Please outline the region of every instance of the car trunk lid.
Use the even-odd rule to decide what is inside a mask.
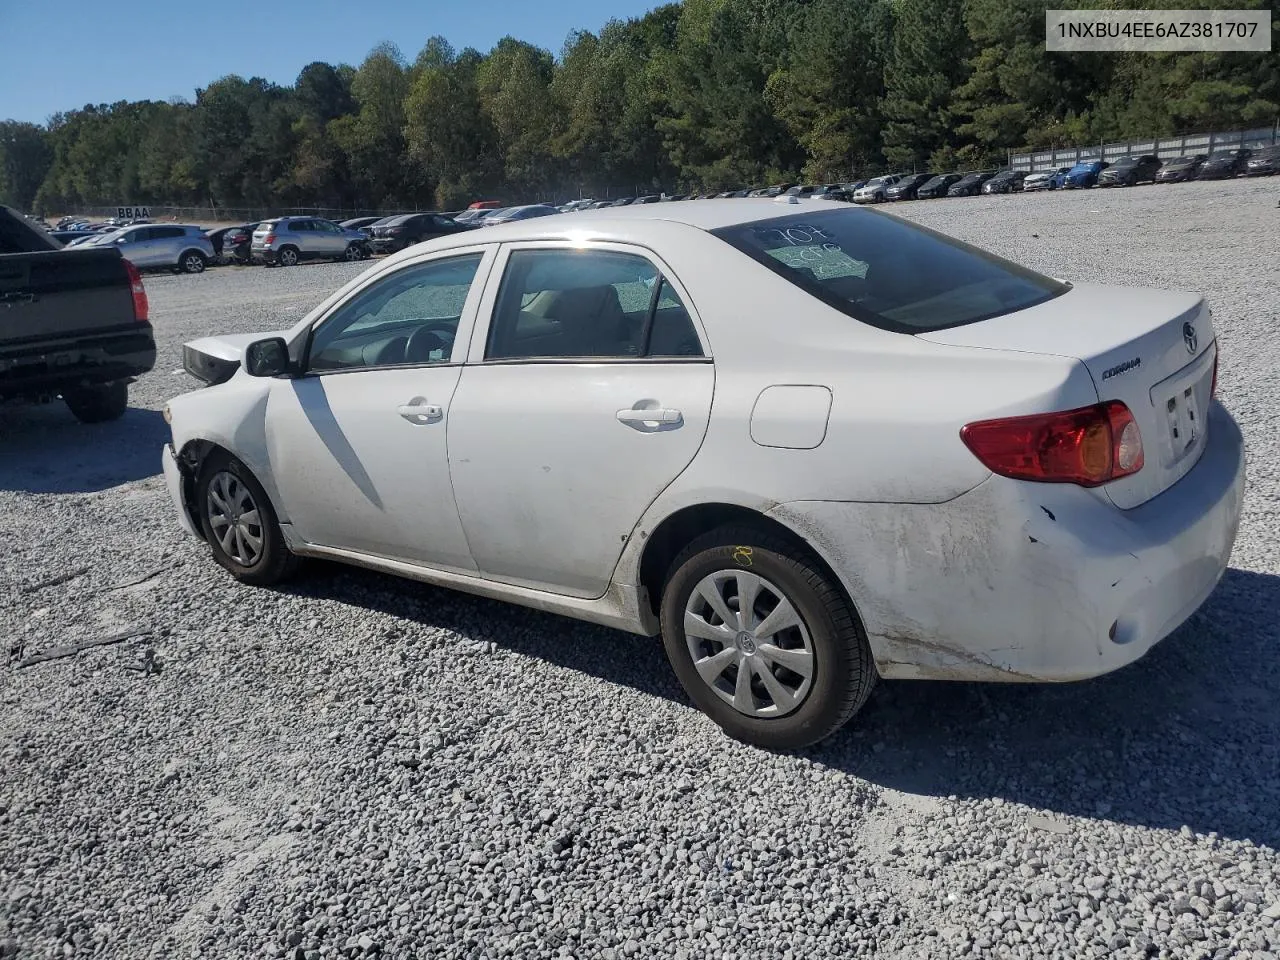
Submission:
[[[944,344],[1072,357],[1082,362],[1092,377],[1100,401],[1118,400],[1127,404],[1141,431],[1145,456],[1143,469],[1102,487],[1120,509],[1136,507],[1174,484],[1193,467],[1203,451],[1217,349],[1209,309],[1202,297],[1188,293],[1078,283],[1062,295],[1031,308],[984,321],[918,335],[921,339]]]

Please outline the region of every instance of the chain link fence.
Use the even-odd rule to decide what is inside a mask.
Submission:
[[[1008,164],[1012,169],[1030,172],[1050,171],[1082,161],[1097,160],[1114,161],[1120,157],[1136,154],[1154,154],[1164,161],[1187,155],[1208,154],[1221,150],[1264,147],[1280,142],[1280,119],[1269,127],[1223,132],[1202,133],[1062,148],[1018,154],[1009,153]]]

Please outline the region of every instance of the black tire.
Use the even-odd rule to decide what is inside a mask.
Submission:
[[[717,529],[695,539],[673,561],[662,593],[661,622],[665,652],[682,686],[695,704],[735,740],[770,749],[794,750],[819,742],[841,728],[867,701],[878,676],[862,623],[841,589],[823,572],[821,564],[807,551],[761,526],[734,524]],[[782,716],[767,718],[747,716],[722,699],[699,674],[687,642],[684,624],[685,608],[701,579],[719,571],[735,571],[749,569],[781,590],[807,628],[812,647],[813,674],[807,694],[798,706]]]
[[[279,266],[289,267],[296,266],[300,260],[300,254],[297,248],[292,246],[284,246],[278,252],[276,261]]]
[[[101,384],[71,388],[62,392],[64,402],[70,411],[80,422],[88,424],[106,422],[118,419],[124,414],[128,406],[128,383],[122,380]]]
[[[355,262],[360,261],[366,258],[362,246],[358,243],[353,242],[349,244],[344,252],[343,259],[348,262]]]
[[[289,579],[297,570],[299,559],[289,550],[279,526],[273,507],[262,486],[242,462],[223,451],[215,451],[206,458],[196,482],[196,503],[202,532],[216,561],[240,582],[260,586],[273,585]],[[210,487],[221,474],[229,474],[245,487],[258,514],[258,523],[246,525],[250,529],[256,526],[262,546],[260,553],[252,562],[247,564],[232,556],[223,546],[214,530],[214,520],[211,515]]]
[[[178,268],[181,272],[189,274],[198,274],[204,272],[207,266],[207,261],[205,257],[201,252],[193,250],[188,250],[183,253],[179,260]]]

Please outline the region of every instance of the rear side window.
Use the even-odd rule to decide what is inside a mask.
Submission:
[[[935,231],[869,209],[813,213],[740,224],[712,231],[716,236],[815,297],[858,320],[893,332],[920,333],[968,324],[1034,306],[1064,293],[1069,286]]]
[[[187,228],[179,227],[157,227],[150,230],[150,239],[171,239],[186,236],[188,232]]]
[[[639,256],[606,250],[519,250],[510,254],[491,325],[486,360],[599,358],[620,359],[647,357],[701,357],[702,349],[690,317],[678,294],[649,260]]]

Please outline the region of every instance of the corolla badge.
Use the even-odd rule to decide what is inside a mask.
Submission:
[[[1182,330],[1183,337],[1188,353],[1193,355],[1197,352],[1198,342],[1198,338],[1196,330],[1192,322],[1184,322]]]

